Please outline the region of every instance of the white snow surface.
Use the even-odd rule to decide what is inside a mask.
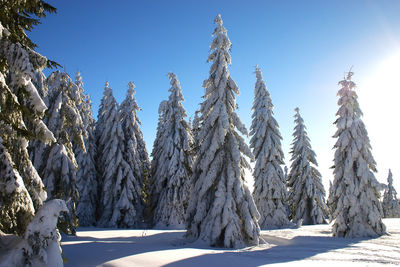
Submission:
[[[400,266],[400,219],[384,219],[388,234],[377,238],[340,238],[332,237],[331,225],[321,225],[303,226],[297,229],[282,229],[262,231],[262,238],[268,243],[259,246],[240,249],[225,249],[213,248],[202,242],[188,243],[183,236],[185,231],[173,230],[123,230],[92,228],[79,228],[76,236],[63,236],[62,241],[63,257],[67,260],[65,267],[97,266],[251,266],[339,266]]]

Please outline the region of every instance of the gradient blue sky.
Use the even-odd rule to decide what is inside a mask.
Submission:
[[[337,83],[352,65],[355,73],[354,80],[359,86],[360,101],[379,171],[377,178],[386,182],[387,168],[392,167],[396,187],[400,192],[400,158],[396,152],[400,151],[398,118],[400,113],[395,107],[389,108],[387,101],[399,98],[400,84],[398,79],[400,67],[400,46],[400,1],[394,0],[371,1],[367,0],[337,1],[208,1],[183,0],[179,1],[104,1],[86,1],[71,0],[67,1],[47,1],[58,9],[58,15],[50,15],[28,35],[40,46],[37,51],[64,66],[64,70],[74,79],[76,71],[81,71],[85,89],[91,96],[95,117],[102,95],[105,81],[109,81],[118,103],[124,99],[129,81],[135,81],[137,102],[143,110],[139,114],[146,143],[150,154],[156,133],[158,104],[168,97],[169,81],[166,73],[175,71],[180,81],[185,99],[184,106],[191,117],[197,108],[203,94],[202,81],[207,78],[210,65],[206,61],[214,27],[213,19],[220,12],[232,44],[232,63],[230,70],[232,77],[240,87],[241,94],[237,97],[239,108],[238,113],[248,128],[251,123],[251,110],[255,80],[254,68],[257,63],[261,67],[275,107],[275,115],[281,129],[287,165],[290,158],[288,153],[292,137],[294,108],[298,106],[307,126],[312,145],[316,152],[325,184],[332,178],[333,140],[335,115],[337,108]],[[387,74],[391,66],[399,66],[398,71]],[[387,81],[384,89],[379,81],[383,78]],[[382,123],[383,118],[388,119],[388,123]],[[378,87],[370,88],[372,83]]]

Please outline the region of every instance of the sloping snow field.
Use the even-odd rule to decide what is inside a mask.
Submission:
[[[241,249],[224,249],[212,248],[200,242],[188,243],[183,239],[184,231],[174,230],[121,230],[90,228],[79,228],[76,237],[70,236],[63,236],[62,241],[63,255],[66,260],[65,266],[77,267],[82,266],[200,266],[210,267],[215,266],[320,266],[335,266],[339,267],[354,266],[400,266],[400,219],[384,219],[388,234],[378,238],[368,239],[358,239],[332,238],[329,225],[304,226],[297,229],[286,229],[262,231],[262,237],[268,243],[263,245]]]

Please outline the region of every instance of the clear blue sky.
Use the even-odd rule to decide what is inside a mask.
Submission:
[[[137,102],[143,110],[139,114],[146,143],[150,154],[156,132],[158,104],[168,97],[169,81],[166,73],[175,71],[180,81],[185,99],[184,106],[191,117],[197,108],[203,94],[202,81],[207,78],[210,65],[206,61],[214,27],[213,19],[220,12],[232,44],[232,63],[230,70],[232,77],[240,87],[241,93],[237,98],[239,106],[238,113],[248,128],[251,123],[251,110],[255,80],[254,68],[257,63],[261,67],[275,107],[275,115],[281,129],[286,160],[289,165],[288,151],[292,139],[294,107],[298,106],[308,128],[312,145],[316,152],[325,185],[332,176],[332,171],[328,169],[332,164],[334,140],[330,137],[336,132],[333,124],[337,107],[337,83],[352,65],[355,72],[354,79],[361,91],[371,77],[382,77],[377,74],[377,66],[400,51],[400,1],[394,0],[370,1],[366,0],[338,1],[208,1],[183,0],[179,1],[104,1],[86,1],[71,0],[67,1],[47,1],[58,9],[58,14],[48,16],[29,36],[40,46],[37,51],[64,66],[65,70],[74,79],[76,71],[81,71],[85,89],[91,96],[95,116],[101,99],[105,81],[109,81],[118,103],[124,99],[129,81],[135,81]],[[396,132],[395,125],[385,124],[383,131],[377,128],[375,137],[370,136],[372,144],[381,149],[380,155],[375,156],[380,172],[377,178],[386,182],[387,168],[391,167],[396,181],[400,179],[400,159],[394,152],[400,150],[399,141],[387,147],[377,141],[386,133],[385,139]],[[360,103],[366,120],[378,111],[360,97]],[[399,110],[396,115],[386,111],[381,116],[398,118]],[[374,127],[375,122],[366,123],[368,132]],[[387,89],[385,93],[389,98],[392,91]],[[400,192],[400,183],[396,182],[396,186]],[[374,92],[367,97],[373,100]],[[377,94],[382,89],[375,88]]]

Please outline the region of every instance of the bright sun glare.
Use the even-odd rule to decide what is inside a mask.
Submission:
[[[364,79],[364,82],[359,84],[357,91],[359,98],[360,107],[364,114],[364,120],[370,137],[373,155],[377,163],[378,171],[377,177],[380,182],[386,183],[388,168],[392,169],[395,189],[400,192],[400,159],[399,155],[400,147],[400,101],[400,49],[394,55],[383,61],[374,68],[372,74]]]

